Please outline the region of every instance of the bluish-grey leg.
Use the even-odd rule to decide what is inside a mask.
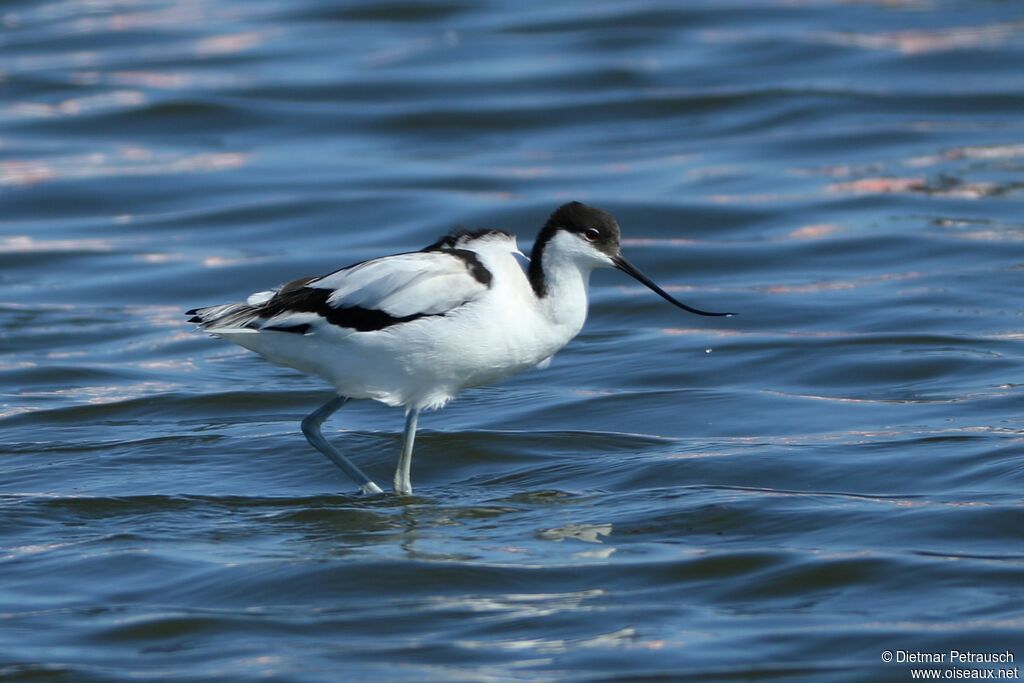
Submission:
[[[394,489],[397,494],[411,495],[412,491],[410,472],[413,447],[417,428],[419,409],[409,409],[406,415],[406,422],[401,453],[394,478]]]
[[[325,419],[335,412],[348,402],[349,398],[342,396],[336,396],[303,419],[301,425],[304,434],[311,445],[325,455],[340,468],[354,481],[358,484],[363,493],[370,494],[382,493],[381,489],[354,464],[344,456],[323,437],[320,428]]]

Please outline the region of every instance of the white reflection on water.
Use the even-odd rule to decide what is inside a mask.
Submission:
[[[576,649],[598,649],[621,648],[652,650],[661,650],[670,642],[678,648],[686,644],[682,640],[668,641],[661,639],[641,639],[633,626],[620,629],[587,638],[571,639],[561,639],[541,638],[479,641],[467,639],[455,641],[457,645],[471,649],[482,649],[496,648],[509,651],[536,650],[538,654],[560,654]]]
[[[888,50],[910,55],[957,50],[981,47],[990,48],[995,45],[1009,40],[1024,32],[1024,22],[1015,21],[978,26],[964,26],[933,30],[908,30],[874,33],[852,32],[831,32],[811,33],[807,36],[810,41],[874,50]]]
[[[573,523],[560,527],[541,531],[539,535],[542,539],[561,542],[567,539],[571,539],[589,543],[603,543],[605,538],[611,535],[613,530],[613,524],[580,524]]]
[[[594,609],[588,602],[606,595],[603,589],[592,589],[577,592],[563,593],[528,593],[481,597],[475,596],[441,596],[427,599],[427,609],[441,610],[462,609],[470,611],[493,613],[493,618],[498,620],[515,619],[529,617],[548,616],[562,612],[587,611]]]
[[[1024,144],[1003,144],[999,145],[977,146],[968,146],[954,147],[946,150],[941,153],[917,156],[904,160],[905,165],[913,167],[926,167],[946,162],[964,159],[999,160],[1024,157]]]
[[[52,104],[36,102],[17,102],[4,109],[0,115],[16,118],[26,117],[37,118],[69,117],[90,114],[105,110],[137,107],[146,103],[147,98],[141,91],[123,90],[66,99]]]
[[[914,29],[876,32],[834,31],[724,30],[709,30],[701,33],[701,38],[707,43],[748,43],[766,41],[788,40],[869,50],[890,51],[909,56],[931,53],[978,48],[990,48],[1020,36],[1024,31],[1024,21],[1009,21],[977,26],[959,26],[937,29]]]
[[[70,239],[40,240],[27,235],[17,235],[12,237],[0,238],[0,254],[67,252],[109,252],[115,248],[114,240],[93,238],[85,239]]]
[[[77,402],[95,405],[109,404],[179,390],[182,385],[175,383],[156,381],[148,381],[128,384],[106,385],[64,388],[51,390],[21,390],[17,395],[22,397],[37,398],[67,398]]]

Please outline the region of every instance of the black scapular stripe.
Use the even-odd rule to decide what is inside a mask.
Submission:
[[[454,249],[445,251],[461,259],[466,265],[471,275],[479,282],[489,287],[492,281],[493,277],[491,273],[482,263],[475,252],[463,249]]]
[[[333,290],[304,286],[287,291],[283,290],[257,311],[259,317],[269,319],[279,315],[298,312],[307,313],[314,313],[324,318],[330,324],[362,332],[379,330],[398,324],[412,321],[430,315],[419,313],[403,316],[394,316],[384,311],[353,306],[349,307],[332,307],[328,301]],[[308,324],[263,327],[262,329],[306,334],[311,329]]]
[[[489,287],[493,279],[492,273],[485,267],[475,252],[457,247],[460,241],[480,238],[493,234],[497,234],[512,237],[504,231],[486,229],[473,231],[459,229],[451,232],[420,251],[427,252],[440,252],[453,255],[463,261],[471,275],[479,282]]]

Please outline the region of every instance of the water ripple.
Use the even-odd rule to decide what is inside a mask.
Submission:
[[[3,680],[333,680],[542,681],[714,680],[847,681],[908,679],[906,667],[879,662],[879,651],[1011,650],[1021,642],[1021,359],[1020,271],[1023,267],[1020,8],[933,0],[473,4],[462,0],[232,3],[224,0],[52,0],[8,3],[0,13],[0,429],[0,620],[4,625]],[[364,497],[302,439],[298,421],[330,395],[325,386],[198,334],[181,313],[385,253],[418,249],[455,225],[512,228],[525,248],[558,202],[588,200],[619,217],[629,259],[693,305],[740,312],[726,321],[685,317],[619,273],[595,272],[588,326],[548,369],[465,394],[442,412],[423,416],[413,469],[417,495]],[[328,438],[380,481],[396,466],[401,412],[354,402],[324,426]]]

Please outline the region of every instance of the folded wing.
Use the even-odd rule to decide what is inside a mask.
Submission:
[[[465,249],[442,249],[389,256],[360,263],[318,278],[303,278],[275,290],[253,294],[245,304],[232,304],[195,309],[193,320],[212,333],[247,330],[313,334],[330,326],[361,332],[374,331],[429,316],[445,315],[487,292],[490,277],[481,277],[481,270],[486,273],[473,252]]]

